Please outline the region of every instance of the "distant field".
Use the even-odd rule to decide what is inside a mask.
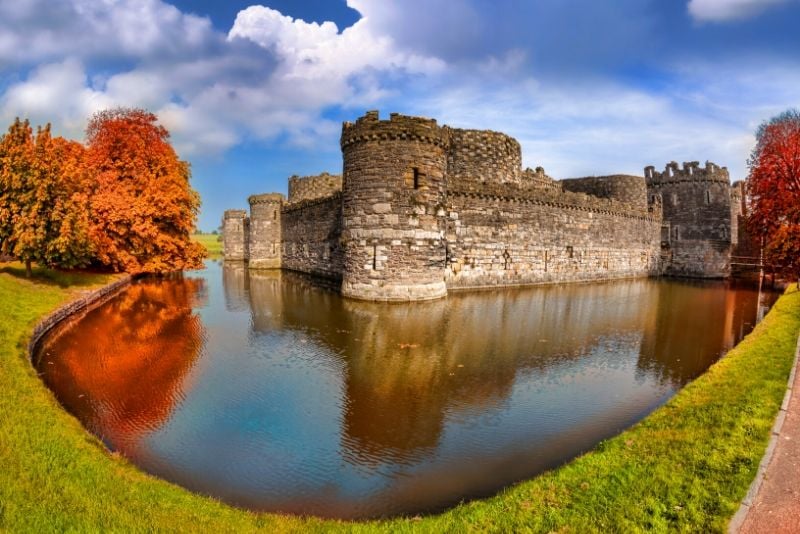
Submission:
[[[191,236],[193,240],[203,245],[208,251],[210,258],[214,258],[221,257],[223,252],[222,247],[221,235],[209,234],[195,234]]]

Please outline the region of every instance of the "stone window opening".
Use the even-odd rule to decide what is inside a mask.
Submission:
[[[276,209],[273,213],[273,220],[277,220],[277,211]]]
[[[417,190],[418,189],[419,189],[421,184],[421,180],[419,168],[415,167],[412,169],[413,173],[413,189]]]
[[[678,226],[674,226],[676,227],[673,227],[673,240],[677,241],[680,240],[680,230]]]
[[[373,270],[377,270],[377,245],[373,245],[372,264],[372,268]]]
[[[504,252],[503,254],[504,264],[504,270],[508,270],[510,266],[511,262],[511,256],[507,248]]]
[[[574,258],[574,250],[573,246],[570,245],[566,247],[567,254],[570,260]]]
[[[705,204],[708,205],[711,203],[711,195],[710,190],[706,189],[705,194]]]

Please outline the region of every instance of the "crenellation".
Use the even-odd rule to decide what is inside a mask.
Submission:
[[[742,186],[730,186],[727,169],[710,162],[668,162],[661,173],[652,166],[645,167],[644,176],[614,175],[554,180],[541,167],[521,169],[521,148],[516,139],[500,132],[451,128],[428,118],[392,113],[383,121],[378,111],[369,111],[354,121],[343,123],[340,144],[343,156],[343,173],[290,178],[288,200],[277,194],[252,196],[249,224],[243,211],[225,212],[226,260],[241,251],[252,267],[276,267],[319,275],[339,283],[342,294],[350,298],[389,301],[422,300],[443,297],[449,289],[506,286],[661,275],[719,277],[728,275],[731,247],[741,229]]]

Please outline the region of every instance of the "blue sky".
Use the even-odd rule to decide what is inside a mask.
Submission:
[[[0,121],[9,124],[15,116],[28,117],[36,123],[52,122],[57,133],[81,140],[88,117],[97,110],[120,105],[145,107],[158,114],[182,157],[192,163],[194,185],[203,198],[200,228],[214,230],[225,208],[245,208],[248,194],[285,190],[288,175],[342,171],[338,140],[342,121],[355,119],[369,109],[429,116],[456,127],[484,128],[507,132],[522,142],[524,166],[542,166],[555,178],[623,172],[641,174],[644,165],[662,166],[669,161],[710,160],[729,167],[733,179],[743,178],[756,127],[762,121],[800,102],[800,0],[529,0],[337,0],[250,2],[131,0],[0,0]]]

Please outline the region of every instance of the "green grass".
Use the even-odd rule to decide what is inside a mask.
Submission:
[[[86,433],[77,420],[63,411],[28,362],[24,349],[36,320],[73,296],[76,291],[109,280],[107,276],[79,275],[63,287],[56,282],[65,276],[38,270],[35,278],[27,281],[15,268],[0,268],[0,432],[0,529],[23,532],[68,531],[210,531],[214,532],[347,530],[352,531],[426,531],[632,532],[648,530],[723,531],[754,476],[768,440],[771,427],[783,397],[800,325],[800,294],[795,289],[782,296],[764,321],[733,351],[666,404],[637,425],[563,467],[513,487],[492,498],[465,504],[436,516],[358,523],[327,521],[238,510],[144,474],[117,455],[109,453],[98,440]]]
[[[201,244],[206,248],[209,254],[209,258],[221,258],[223,253],[223,244],[221,240],[221,236],[213,234],[193,234],[191,239]]]

